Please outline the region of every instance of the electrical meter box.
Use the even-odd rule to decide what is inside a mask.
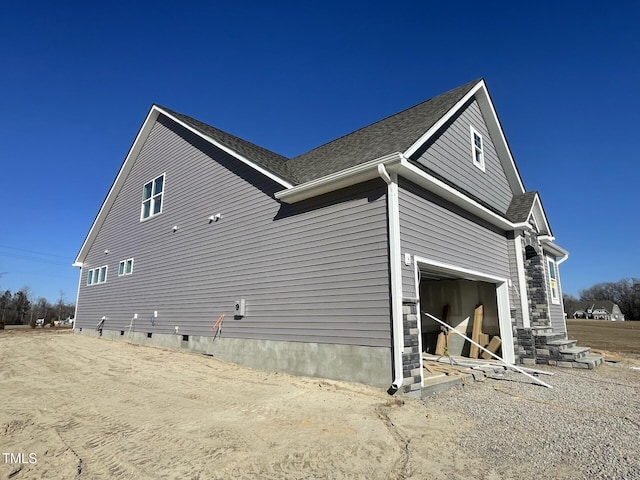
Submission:
[[[245,315],[245,303],[246,305],[245,299],[240,299],[235,301],[234,308],[234,316],[237,317],[241,317]]]

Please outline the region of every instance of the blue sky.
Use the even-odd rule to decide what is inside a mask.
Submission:
[[[526,188],[539,191],[558,244],[572,253],[560,270],[564,291],[573,294],[596,283],[640,276],[640,257],[636,248],[640,234],[640,149],[635,145],[640,132],[640,33],[640,5],[636,2],[533,2],[524,7],[517,2],[402,2],[248,2],[35,2],[4,3],[0,8],[0,206],[4,220],[0,232],[0,288],[15,291],[27,284],[35,297],[76,299],[78,270],[71,265],[152,103],[164,105],[287,156],[295,155],[476,78],[485,78]]]

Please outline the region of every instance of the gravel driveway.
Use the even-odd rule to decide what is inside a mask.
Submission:
[[[632,369],[633,363],[605,364],[594,370],[549,369],[555,376],[544,376],[544,380],[554,386],[552,390],[532,384],[525,376],[510,372],[501,379],[494,379],[449,391],[424,400],[427,407],[436,414],[454,413],[475,423],[475,427],[457,433],[460,452],[481,459],[479,470],[468,478],[533,479],[541,478],[604,479],[640,479],[640,371]]]

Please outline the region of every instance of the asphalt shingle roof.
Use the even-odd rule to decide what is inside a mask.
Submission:
[[[204,123],[193,118],[179,113],[165,107],[157,105],[167,112],[203,134],[215,140],[246,158],[256,163],[267,170],[281,178],[291,183],[296,183],[295,176],[291,170],[289,159],[283,156],[238,137]]]
[[[516,223],[526,222],[528,220],[537,192],[538,191],[529,191],[522,194],[514,196],[506,213],[507,218],[513,222]]]
[[[392,153],[405,151],[425,133],[477,84],[479,80],[473,81],[353,132],[296,157],[290,162],[300,184]]]
[[[200,132],[250,160],[283,179],[295,185],[328,175],[388,154],[405,151],[414,143],[476,85],[479,80],[475,80],[466,84],[381,120],[309,151],[292,159],[283,156],[192,118],[159,105],[164,110]]]

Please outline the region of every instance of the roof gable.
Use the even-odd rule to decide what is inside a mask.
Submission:
[[[506,213],[507,217],[514,223],[532,222],[535,225],[541,235],[552,235],[551,230],[538,193],[537,191],[531,191],[518,195],[514,196]]]
[[[459,102],[479,81],[476,80],[433,98],[348,134],[292,159],[291,165],[301,183],[325,176],[392,153],[405,151]]]
[[[198,121],[192,118],[154,104],[151,108],[128,153],[110,189],[74,262],[74,266],[81,266],[107,215],[126,179],[159,116],[163,115],[233,156],[242,162],[250,166],[284,187],[289,188],[293,186],[291,175],[286,164],[287,158],[220,130]]]

